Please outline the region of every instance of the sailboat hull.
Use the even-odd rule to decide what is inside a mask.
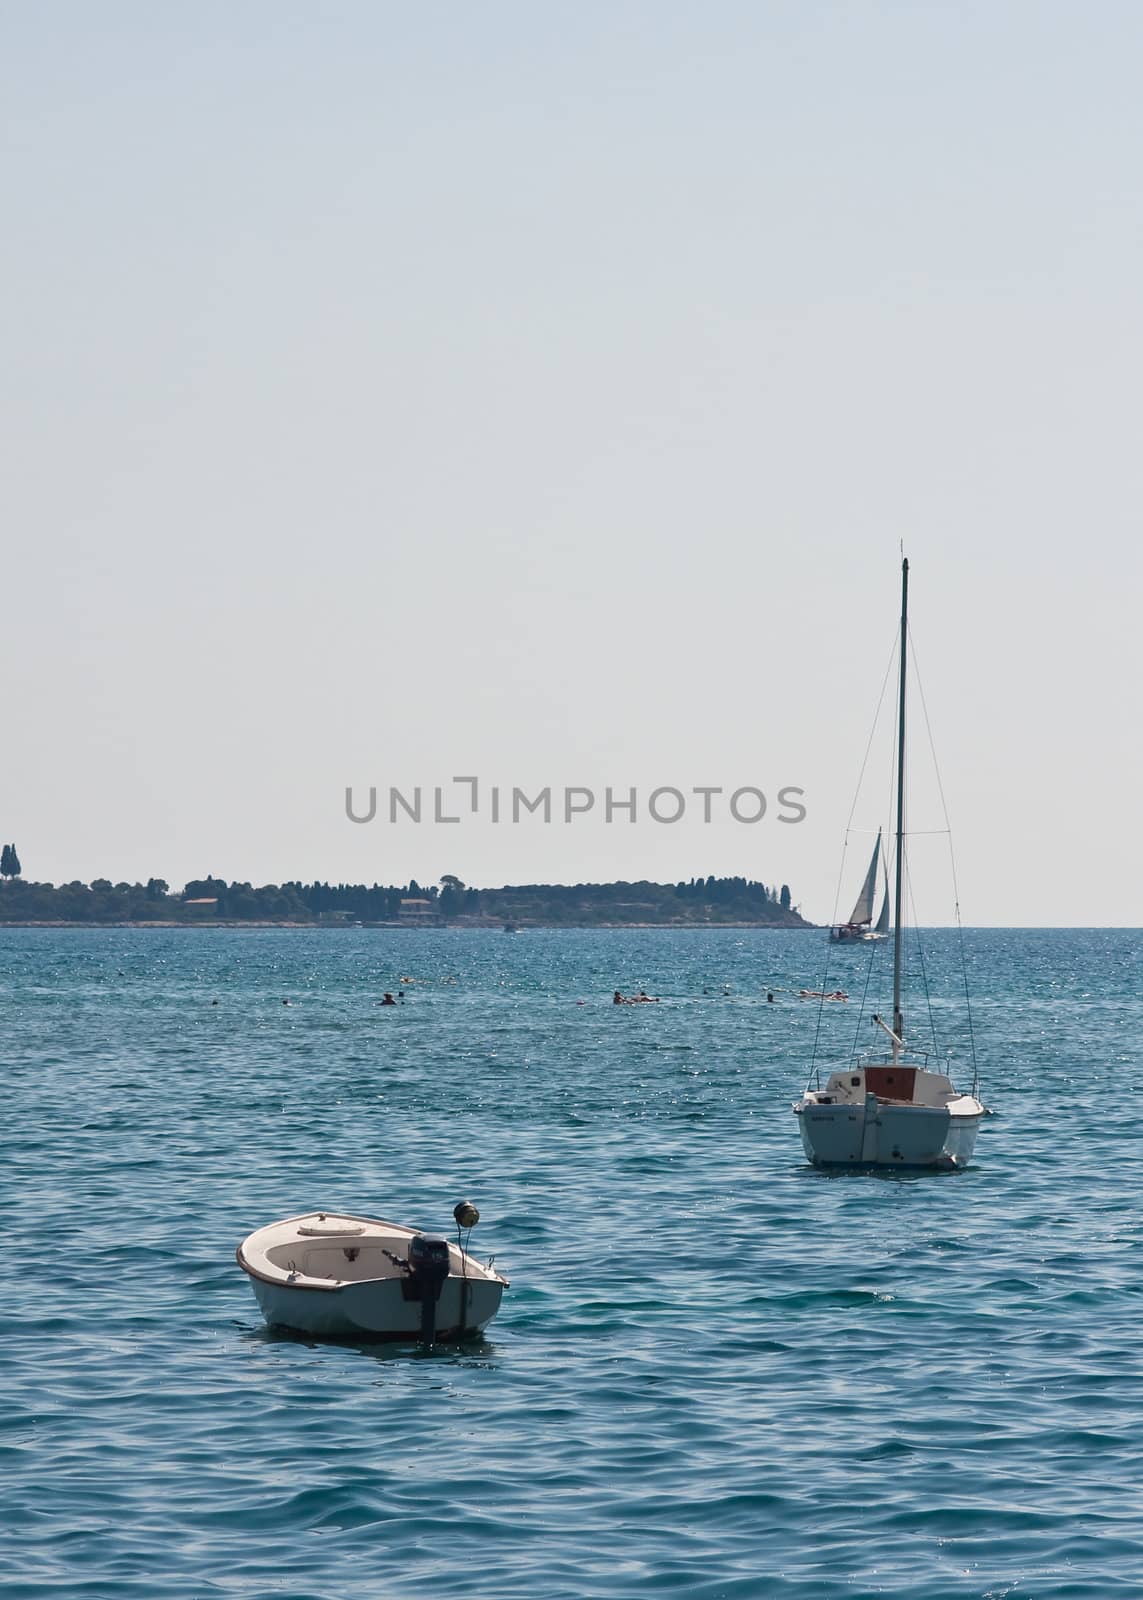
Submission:
[[[809,1094],[795,1106],[806,1157],[816,1167],[883,1167],[955,1170],[970,1163],[984,1109],[970,1096],[957,1097],[965,1103],[963,1110],[952,1107],[886,1103],[869,1094],[864,1103],[823,1103]]]

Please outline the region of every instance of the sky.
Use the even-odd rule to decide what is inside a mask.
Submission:
[[[448,871],[473,884],[743,875],[780,885],[818,922],[855,895],[874,830],[888,819],[889,741],[876,739],[845,855],[846,828],[897,625],[901,548],[911,561],[910,621],[956,850],[961,915],[969,925],[1138,925],[1143,898],[1140,583],[1143,211],[1142,9],[1131,3],[764,3],[390,4],[373,0],[5,4],[0,5],[3,505],[0,830],[32,879],[432,881]],[[951,920],[943,813],[934,781],[910,790],[919,916]],[[511,790],[553,791],[553,817],[510,815]],[[422,790],[422,821],[388,819],[388,789]],[[684,794],[682,820],[656,823],[646,802],[660,788]],[[728,801],[740,789],[767,796],[761,821],[735,822]],[[591,791],[593,811],[563,820],[566,788]],[[801,789],[804,820],[782,822],[781,789]],[[637,809],[604,817],[606,787]],[[928,760],[918,707],[910,750]]]

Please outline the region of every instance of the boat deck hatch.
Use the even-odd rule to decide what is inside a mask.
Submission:
[[[912,1102],[914,1098],[916,1074],[916,1067],[894,1066],[865,1068],[865,1089],[879,1098],[891,1099]]]

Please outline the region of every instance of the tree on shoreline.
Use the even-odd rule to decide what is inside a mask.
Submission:
[[[5,844],[0,852],[0,875],[10,879],[20,877],[22,869],[20,861],[14,844]]]
[[[452,874],[443,874],[440,880],[441,888],[438,902],[442,915],[448,916],[456,913],[463,907],[465,898],[465,886],[460,878]]]

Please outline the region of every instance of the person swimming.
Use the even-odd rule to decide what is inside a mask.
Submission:
[[[395,1006],[397,1002],[392,993],[386,990],[380,1003],[383,1006]]]

